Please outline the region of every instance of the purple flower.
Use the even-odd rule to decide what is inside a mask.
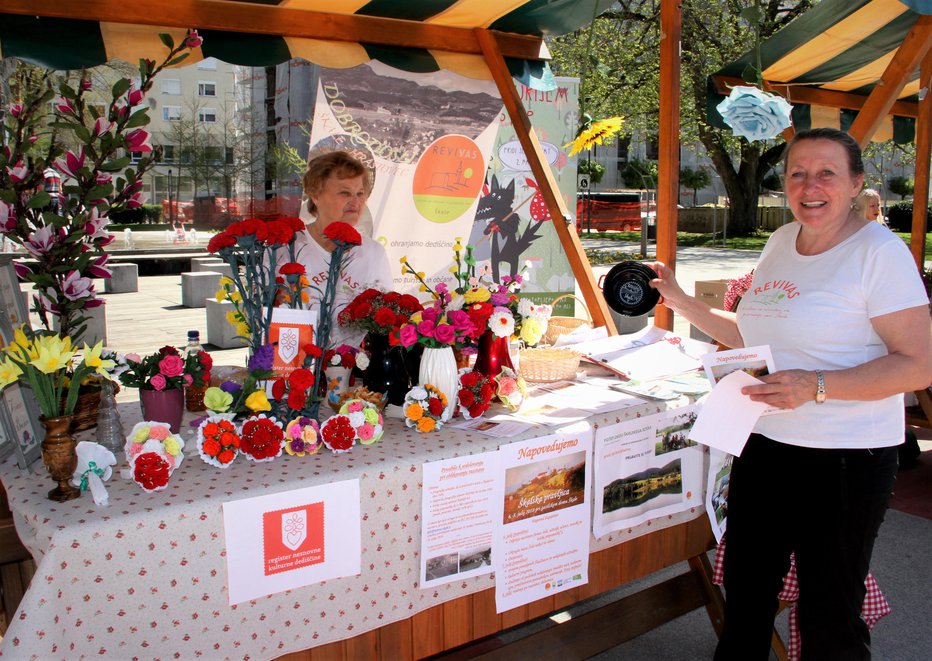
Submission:
[[[230,381],[225,381],[220,385],[221,390],[230,394],[233,394],[242,390],[242,386],[236,382]]]
[[[445,344],[452,344],[455,339],[455,332],[453,326],[446,324],[441,324],[436,327],[434,334],[434,338],[439,342]]]
[[[507,293],[496,292],[491,294],[489,301],[494,307],[499,307],[504,306],[508,303],[509,297]]]
[[[78,271],[72,269],[67,276],[63,284],[63,294],[68,300],[75,301],[85,298],[93,298],[95,293],[93,283],[90,278],[82,277]]]
[[[160,391],[164,390],[167,384],[166,378],[161,374],[155,374],[150,380],[150,385],[152,385],[155,390]]]
[[[271,370],[274,358],[274,346],[270,344],[266,344],[259,347],[250,359],[248,363],[248,369],[251,371],[266,371]]]

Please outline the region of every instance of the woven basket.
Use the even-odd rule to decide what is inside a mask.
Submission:
[[[538,348],[520,349],[519,354],[520,375],[526,380],[533,382],[550,382],[568,379],[574,379],[581,359],[581,354],[570,349],[560,348],[556,349],[555,348]]]
[[[555,309],[558,302],[566,298],[573,298],[581,305],[586,315],[586,319],[575,317],[557,316],[553,316],[549,319],[547,330],[543,337],[542,342],[546,344],[554,344],[559,337],[570,332],[583,325],[592,327],[591,316],[585,303],[573,294],[564,294],[554,299],[551,304]]]

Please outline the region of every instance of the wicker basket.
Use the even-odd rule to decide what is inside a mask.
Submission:
[[[581,305],[586,315],[586,319],[576,317],[556,316],[552,316],[549,320],[547,330],[543,337],[542,342],[546,344],[554,344],[560,336],[571,332],[580,326],[585,325],[591,328],[592,326],[591,316],[585,303],[573,294],[564,294],[554,299],[551,305],[555,308],[560,301],[566,298],[573,298]]]
[[[538,348],[520,349],[519,354],[520,375],[526,380],[533,382],[550,382],[568,379],[574,379],[581,359],[581,354],[570,349],[560,348],[556,349],[555,348]]]

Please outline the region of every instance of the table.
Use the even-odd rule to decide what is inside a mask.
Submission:
[[[421,466],[425,462],[495,450],[501,440],[448,427],[435,434],[416,434],[397,420],[387,420],[385,437],[380,443],[336,456],[325,450],[303,459],[284,456],[270,463],[254,464],[240,458],[225,472],[188,456],[163,492],[148,495],[131,482],[115,478],[109,482],[110,507],[97,509],[88,495],[60,505],[45,498],[51,482],[40,465],[34,474],[20,472],[10,460],[0,465],[0,476],[7,490],[18,533],[38,564],[37,572],[0,647],[0,657],[37,659],[91,656],[121,658],[137,655],[165,658],[272,658],[313,647],[312,652],[295,658],[330,658],[333,654],[412,657],[431,654],[518,623],[700,553],[711,546],[709,526],[698,508],[592,541],[591,584],[496,616],[492,578],[485,576],[424,590],[419,589]],[[234,606],[228,606],[222,512],[222,502],[352,478],[360,479],[362,526],[362,574],[273,595]],[[592,425],[610,424],[667,410],[668,403],[652,402],[589,418]],[[126,430],[139,411],[134,402],[119,405]],[[620,544],[656,530],[664,530],[631,544]],[[531,430],[523,438],[547,433]]]

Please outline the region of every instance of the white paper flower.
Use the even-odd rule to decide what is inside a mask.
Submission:
[[[360,370],[365,371],[368,367],[370,363],[369,356],[364,352],[360,351],[355,357],[356,365]]]
[[[734,135],[742,136],[751,141],[773,139],[792,124],[790,116],[793,108],[783,97],[764,92],[755,87],[735,86],[731,92],[716,108],[727,125],[731,127]]]

